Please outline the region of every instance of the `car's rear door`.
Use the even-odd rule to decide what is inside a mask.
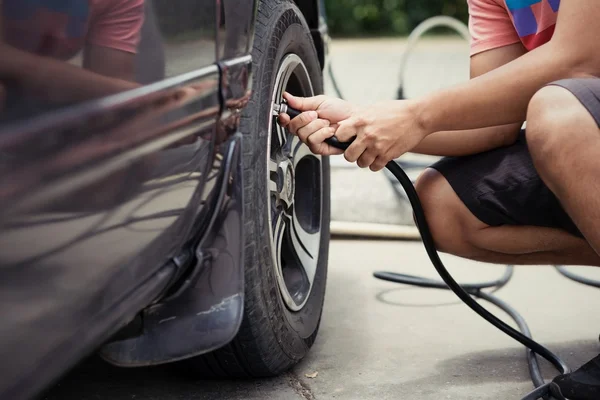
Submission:
[[[220,114],[219,70],[216,64],[216,0],[92,0],[40,1],[3,0],[0,27],[3,31],[0,53],[0,270],[0,349],[3,358],[0,398],[24,398],[61,372],[153,298],[170,276],[158,273],[170,258],[178,255],[202,207],[202,190],[213,159],[216,122]],[[135,35],[135,57],[127,46]],[[118,72],[131,67],[129,77]],[[137,82],[137,88],[123,82]],[[123,91],[111,90],[123,84]]]

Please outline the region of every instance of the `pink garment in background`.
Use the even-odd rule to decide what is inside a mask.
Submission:
[[[144,0],[89,0],[91,9],[91,22],[87,40],[88,43],[130,52],[135,53],[139,42],[140,31],[144,20]]]
[[[66,60],[72,58],[87,44],[92,44],[135,53],[144,19],[144,0],[27,0],[3,0],[1,4],[1,14],[3,19],[4,39],[10,44],[20,49],[40,55]]]

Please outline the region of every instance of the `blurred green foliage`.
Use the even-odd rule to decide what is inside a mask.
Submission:
[[[409,34],[419,23],[432,16],[443,15],[454,17],[466,23],[468,18],[467,0],[325,0],[326,12],[331,35],[336,36],[400,35]]]

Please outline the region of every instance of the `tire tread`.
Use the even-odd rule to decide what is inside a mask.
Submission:
[[[285,349],[279,341],[283,331],[290,330],[284,317],[272,311],[276,308],[273,303],[279,294],[276,285],[270,285],[260,280],[261,259],[270,252],[270,248],[257,239],[257,231],[266,229],[251,218],[246,218],[244,225],[246,239],[245,250],[245,289],[244,314],[241,326],[235,339],[225,346],[208,354],[188,360],[194,369],[205,377],[218,378],[251,378],[268,377],[281,374],[302,359],[315,340],[320,322],[320,314],[316,331],[299,344],[301,351],[291,353]],[[261,75],[271,76],[275,67],[275,59],[280,39],[290,24],[303,24],[306,37],[312,44],[312,38],[301,13],[291,0],[260,0],[255,25],[252,71],[261,70]],[[265,151],[258,148],[253,136],[258,134],[253,126],[256,117],[245,112],[240,119],[241,132],[249,139],[243,142],[243,170],[245,201],[244,206],[244,215],[251,215],[255,210],[253,199],[257,198],[259,174],[255,168]],[[265,109],[270,106],[268,99],[262,100],[268,104],[258,104],[253,95],[246,107],[250,110]],[[254,91],[268,90],[271,82],[260,80],[262,87],[253,87]],[[314,61],[319,59],[313,45]],[[277,23],[274,32],[271,33],[275,19]],[[291,332],[283,332],[290,337],[295,337]]]

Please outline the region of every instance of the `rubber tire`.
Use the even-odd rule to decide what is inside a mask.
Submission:
[[[196,371],[200,370],[204,377],[266,377],[277,376],[295,365],[306,356],[314,342],[319,328],[324,301],[329,247],[330,199],[330,177],[329,160],[326,156],[322,159],[323,179],[322,233],[317,271],[310,296],[303,309],[295,313],[289,311],[281,297],[271,255],[266,203],[267,193],[267,126],[271,123],[270,104],[278,66],[285,54],[294,53],[302,59],[309,73],[315,94],[323,92],[322,73],[312,38],[302,14],[292,1],[280,0],[260,0],[256,21],[253,54],[253,93],[241,121],[241,130],[244,135],[243,143],[245,238],[245,311],[240,330],[234,340],[226,346],[211,353],[193,359]]]

